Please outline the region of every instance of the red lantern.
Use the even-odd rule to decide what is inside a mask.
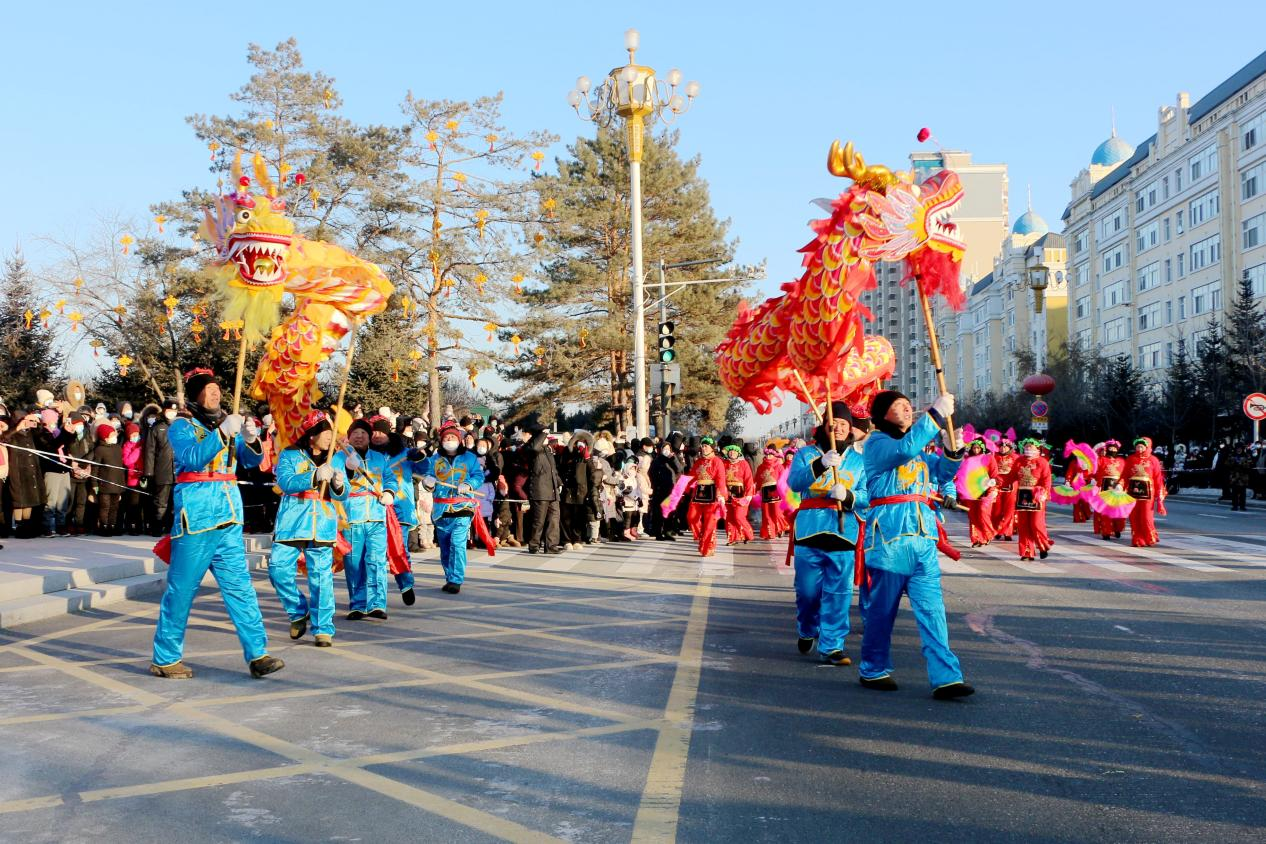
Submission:
[[[1025,391],[1034,396],[1042,396],[1050,394],[1056,388],[1056,382],[1052,377],[1046,374],[1036,374],[1028,377],[1022,382],[1022,386]]]

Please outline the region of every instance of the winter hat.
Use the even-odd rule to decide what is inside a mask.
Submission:
[[[46,408],[40,412],[41,419],[45,425],[56,425],[61,416],[56,409]]]
[[[393,431],[392,423],[386,417],[379,415],[375,415],[370,418],[369,422],[371,426],[372,432],[376,433],[391,434]]]
[[[887,413],[896,401],[902,399],[909,400],[907,396],[896,390],[885,390],[876,395],[871,404],[869,416],[874,424],[878,424],[883,421]]]
[[[373,431],[371,424],[364,418],[354,420],[349,426],[348,431],[349,436],[353,431],[360,430],[364,431],[371,436]]]
[[[125,428],[125,434],[129,437],[135,434],[140,434],[140,428],[138,424],[129,421]]]
[[[301,424],[297,439],[301,439],[309,436],[316,435],[326,430],[333,430],[329,417],[325,412],[318,410],[314,410],[305,416]]]
[[[212,383],[220,384],[213,371],[207,368],[195,368],[185,374],[185,392],[186,400],[191,402],[200,403],[201,395],[206,386]]]
[[[95,430],[95,435],[98,439],[103,440],[107,439],[110,436],[117,434],[116,430],[112,425],[106,424],[99,424]]]

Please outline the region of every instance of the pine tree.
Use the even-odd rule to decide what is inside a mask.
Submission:
[[[1185,339],[1180,338],[1163,387],[1159,415],[1163,429],[1168,432],[1168,442],[1171,448],[1179,442],[1184,442],[1194,433],[1191,421],[1200,417],[1202,411],[1197,372],[1188,353]]]
[[[53,316],[36,298],[32,280],[22,253],[17,250],[5,260],[3,299],[0,303],[0,386],[12,412],[17,404],[34,402],[34,392],[42,387],[60,395],[64,379],[62,370],[63,356],[55,347],[52,330],[44,325],[44,315]]]
[[[1208,410],[1208,437],[1210,441],[1217,440],[1219,432],[1219,418],[1228,414],[1230,405],[1233,400],[1232,379],[1232,367],[1229,348],[1223,328],[1216,319],[1211,319],[1208,328],[1197,347],[1199,392],[1203,406]]]
[[[1242,397],[1266,387],[1266,313],[1259,307],[1254,294],[1253,283],[1246,271],[1240,281],[1237,297],[1228,317],[1226,341],[1229,352],[1229,387],[1234,397]]]
[[[1122,354],[1108,362],[1099,380],[1097,392],[1108,434],[1128,442],[1140,433],[1140,413],[1145,405],[1145,399],[1142,376],[1128,355]]]
[[[412,337],[413,327],[401,311],[398,294],[393,296],[386,311],[374,318],[358,333],[345,404],[348,408],[359,402],[365,410],[388,406],[399,412],[425,415],[428,391],[423,382],[418,363],[421,354],[411,358],[403,351],[414,344]],[[331,403],[336,402],[345,364],[327,372],[329,377],[323,389]]]
[[[593,408],[600,419],[612,407],[624,408],[614,421],[621,430],[629,424],[633,407],[629,166],[622,131],[601,129],[594,138],[579,138],[569,149],[569,158],[558,161],[558,173],[541,179],[540,191],[556,199],[558,220],[547,232],[558,253],[543,266],[548,286],[528,294],[529,310],[518,331],[530,354],[522,355],[518,364],[502,371],[519,385],[512,399],[520,408],[552,417],[556,407]],[[669,282],[737,274],[720,268],[732,259],[735,242],[726,239],[728,221],[718,220],[712,211],[707,184],[698,175],[699,159],[683,160],[676,154],[676,133],[646,137],[643,162],[643,248],[646,259],[646,298],[658,300],[656,264],[715,258],[718,263],[672,271]],[[674,427],[689,420],[710,431],[725,427],[730,397],[720,385],[712,353],[733,322],[740,296],[741,282],[672,288],[665,308],[675,325],[682,383],[673,404]],[[647,337],[655,338],[658,308],[647,309]]]

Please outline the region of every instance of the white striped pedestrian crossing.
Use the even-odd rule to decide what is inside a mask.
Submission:
[[[979,570],[968,564],[961,561],[955,561],[941,555],[939,559],[940,570],[945,574],[980,574]]]
[[[1232,569],[1192,560],[1154,548],[1137,548],[1128,544],[1118,543],[1113,546],[1113,551],[1141,558],[1154,563],[1167,564],[1205,573],[1233,573]],[[1093,545],[1093,540],[1083,538],[1071,540],[1079,545]]]

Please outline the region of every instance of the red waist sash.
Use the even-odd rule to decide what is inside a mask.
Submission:
[[[870,506],[880,506],[904,503],[919,502],[930,506],[931,502],[928,496],[917,494],[903,494],[877,498],[870,501]]]
[[[222,482],[237,482],[237,477],[233,474],[210,472],[183,472],[176,475],[176,483]]]

